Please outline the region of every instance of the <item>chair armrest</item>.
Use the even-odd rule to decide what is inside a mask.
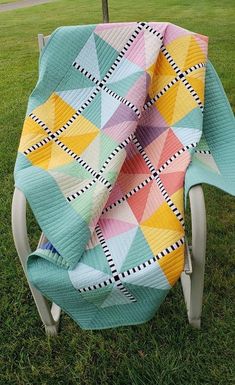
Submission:
[[[23,268],[26,274],[26,264],[27,258],[31,251],[27,232],[26,217],[26,199],[22,191],[17,188],[15,188],[13,196],[12,205],[12,229],[13,237],[16,249],[21,261]]]
[[[201,185],[196,185],[191,187],[189,191],[189,197],[191,213],[192,235],[192,254],[194,259],[201,259],[201,256],[205,256],[207,231],[206,230],[206,213],[204,197],[203,190]]]

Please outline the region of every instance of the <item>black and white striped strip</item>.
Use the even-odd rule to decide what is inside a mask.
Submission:
[[[155,96],[144,105],[143,108],[145,110],[149,108],[162,96],[175,84],[182,79],[183,76],[186,76],[193,71],[203,67],[206,64],[202,63],[200,63],[191,67],[185,71],[181,73],[177,76],[171,81],[166,85],[164,86],[162,90],[158,92]]]
[[[114,262],[110,252],[104,238],[101,230],[99,226],[100,225],[96,225],[95,230],[98,238],[103,250],[109,265],[112,275],[114,276],[118,274],[117,271],[116,266]]]
[[[43,122],[33,114],[32,113],[28,116],[30,117],[44,129],[49,136],[30,147],[26,150],[24,152],[25,156],[43,146],[47,143],[54,139],[71,126],[71,125],[76,119],[92,101],[100,90],[100,87],[97,87],[92,93],[89,97],[82,105],[71,117],[64,125],[55,132],[53,132],[48,128],[44,122]]]
[[[101,182],[105,182],[105,179],[101,177],[103,176],[100,174],[104,173],[105,170],[110,162],[118,153],[119,152],[126,147],[126,146],[131,140],[133,136],[133,134],[131,134],[131,135],[116,147],[111,153],[104,163],[102,167],[98,173],[97,172],[98,177],[90,182],[84,187],[83,188],[67,197],[66,199],[70,202],[78,197],[87,190],[94,185],[97,180],[100,180]],[[110,192],[112,187],[110,183]]]
[[[162,259],[163,257],[177,249],[184,244],[184,237],[181,238],[173,244],[166,248],[160,252],[155,256],[144,262],[140,264],[139,265],[129,269],[124,272],[120,273],[120,274],[122,278],[126,277],[131,274],[135,273],[142,270],[158,260]]]
[[[183,148],[179,150],[172,156],[163,164],[162,165],[157,171],[159,173],[160,173],[179,156],[187,150],[191,148],[192,148],[196,147],[197,143],[192,143],[189,145],[187,145],[183,147]]]
[[[150,259],[136,266],[118,274],[119,279],[125,278],[130,275],[142,270],[152,264],[161,259],[165,256],[177,249],[184,244],[184,236],[177,241],[173,244],[166,248]],[[115,282],[115,281],[114,277],[112,277],[108,279],[99,283],[100,284],[90,285],[90,286],[78,289],[80,293],[81,292],[85,292],[93,290],[104,287]]]
[[[130,46],[131,46],[135,39],[139,34],[141,30],[142,30],[146,23],[143,22],[139,23],[137,27],[120,52],[108,71],[104,77],[102,81],[106,83],[118,65],[125,54],[128,50]]]
[[[149,108],[162,96],[176,83],[178,82],[179,78],[176,77],[170,82],[166,85],[164,86],[162,90],[157,93],[159,94],[157,94],[143,106],[143,109],[146,110]]]
[[[183,78],[181,79],[183,83],[195,100],[197,103],[202,112],[204,111],[204,108],[202,103],[197,93],[196,92],[187,80],[186,78]]]
[[[102,214],[109,211],[123,202],[127,200],[137,192],[147,185],[149,182],[155,179],[153,175],[151,175],[138,185],[127,193],[122,197],[113,203],[111,205],[104,208]],[[165,169],[176,159],[183,153],[188,149],[195,147],[196,147],[197,143],[193,143],[191,144],[186,146],[179,150],[164,163],[157,171],[159,174]]]
[[[122,150],[128,145],[133,138],[134,134],[131,134],[113,150],[106,160],[102,166],[100,170],[100,173],[103,173],[112,159]]]
[[[35,144],[30,147],[26,150],[24,151],[24,155],[27,155],[38,149],[42,147],[46,144],[50,142],[52,139],[53,138],[47,137],[46,138]]]
[[[133,302],[136,302],[136,300],[134,296],[124,287],[119,277],[115,263],[112,257],[105,240],[103,236],[102,232],[98,224],[95,228],[96,233],[103,250],[110,268],[113,278],[116,283],[118,289],[127,297]]]
[[[207,155],[211,154],[211,151],[209,150],[201,150],[197,149],[196,148],[195,153],[205,154]]]
[[[97,172],[88,164],[78,155],[75,153],[70,149],[63,143],[57,138],[53,140],[55,141],[55,143],[69,155],[74,159],[81,165],[83,166],[85,170],[89,172],[90,174],[96,178],[101,182],[111,191],[112,187],[112,185],[104,178]]]
[[[149,31],[151,33],[159,38],[159,40],[163,40],[163,35],[158,31],[152,28],[149,24],[145,23],[143,24],[145,25],[143,25],[145,29]]]
[[[54,133],[48,128],[46,124],[35,115],[32,113],[30,113],[29,116],[32,120],[38,124],[38,125],[50,136],[43,139],[39,142],[33,145],[26,150],[24,151],[24,155],[27,155],[32,152],[43,146],[51,141],[54,137]]]
[[[137,107],[131,102],[126,99],[120,95],[109,89],[105,84],[106,83],[103,79],[102,81],[99,80],[88,71],[83,68],[79,63],[75,62],[74,61],[73,66],[86,76],[86,77],[92,81],[103,90],[107,93],[114,98],[127,106],[131,109],[137,114],[138,118],[140,118],[141,114],[141,113]]]
[[[117,94],[113,91],[111,90],[106,86],[104,86],[103,89],[105,91],[110,95],[116,99],[117,100],[124,104],[135,112],[138,117],[139,119],[141,115],[141,113],[137,106],[136,106],[131,102],[123,97]]]
[[[163,44],[162,44],[161,48],[160,48],[162,52],[172,67],[178,75],[182,72],[181,71],[180,69],[175,62]]]
[[[184,220],[183,216],[182,215],[178,209],[169,196],[164,186],[163,185],[161,180],[157,172],[156,172],[153,174],[156,179],[158,186],[166,202],[181,224],[183,227],[183,228],[185,227]]]
[[[99,80],[83,67],[77,62],[76,61],[73,63],[73,67],[74,67],[78,70],[85,76],[89,79],[94,83],[97,85],[102,85],[102,82]]]
[[[43,121],[38,118],[35,114],[31,113],[30,112],[29,117],[33,120],[45,130],[48,134],[49,135],[53,134],[52,133],[52,132],[46,125]]]
[[[155,169],[144,150],[138,141],[136,137],[134,137],[133,142],[135,143],[138,150],[142,156],[150,170],[155,179],[162,194],[165,200],[170,208],[176,216],[177,218],[180,222],[183,227],[184,227],[184,219],[182,215],[175,205],[172,201],[163,185],[158,173]]]
[[[192,95],[199,106],[202,112],[203,112],[203,105],[199,97],[196,92],[193,88],[188,82],[184,76],[180,69],[174,61],[173,59],[163,44],[162,43],[161,50],[168,61],[177,74],[178,75],[179,75],[182,81],[186,87],[189,91],[191,95]]]
[[[103,281],[98,284],[91,285],[83,288],[78,289],[79,292],[84,292],[91,291],[96,289],[105,287],[106,286],[115,282],[114,278],[112,277],[108,279],[104,281]]]
[[[190,67],[186,70],[183,72],[182,72],[184,76],[186,76],[192,72],[201,68],[205,67],[206,65],[206,63],[203,63],[201,62],[197,64]]]
[[[77,198],[78,197],[83,193],[85,192],[96,183],[97,179],[93,179],[92,181],[88,183],[88,184],[78,191],[68,196],[67,197],[66,199],[70,202]]]
[[[109,211],[120,204],[128,199],[132,196],[137,192],[147,185],[150,181],[154,180],[154,179],[153,175],[151,175],[142,182],[137,186],[131,190],[126,194],[116,201],[109,206],[103,209],[102,214],[103,214]]]

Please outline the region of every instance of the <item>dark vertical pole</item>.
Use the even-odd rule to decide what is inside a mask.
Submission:
[[[102,0],[102,4],[103,18],[103,23],[108,23],[109,21],[109,15],[108,4],[108,0]]]

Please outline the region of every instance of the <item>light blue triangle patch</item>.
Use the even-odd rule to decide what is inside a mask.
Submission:
[[[202,113],[199,107],[196,107],[182,119],[175,123],[174,122],[174,126],[179,127],[183,127],[188,128],[188,127],[200,130],[202,130],[202,120],[203,118]]]
[[[143,73],[137,72],[134,73],[126,78],[125,77],[125,81],[121,80],[116,82],[113,82],[108,84],[108,88],[110,89],[119,95],[123,96],[124,97],[128,92],[137,80],[138,79],[139,79],[142,74]]]
[[[106,92],[105,91],[101,91],[101,128],[104,127],[107,122],[112,116],[118,108],[120,105],[120,101],[119,101],[110,95]]]
[[[138,229],[138,227],[136,227],[126,232],[106,240],[107,245],[109,249],[118,270],[119,272],[122,265],[125,260],[132,243],[136,235],[136,233]]]
[[[83,263],[79,262],[75,268],[76,269],[70,270],[68,271],[69,277],[73,286],[78,290],[79,289],[90,286],[91,285],[99,284],[101,282],[110,278],[110,275],[106,274],[103,272],[93,268]]]
[[[122,59],[122,61],[121,63],[112,74],[109,79],[108,83],[116,82],[124,79],[138,72],[140,77],[144,72],[143,69],[127,59]]]
[[[91,122],[97,127],[100,128],[101,126],[101,92],[99,92],[92,101],[85,109],[82,114],[83,116]]]
[[[94,34],[92,34],[84,46],[75,60],[79,64],[88,71],[94,76],[98,79],[100,79],[100,73],[98,60],[95,41],[94,36]]]
[[[202,132],[199,130],[190,128],[180,127],[171,127],[172,130],[177,137],[184,146],[188,145],[192,143],[198,143],[200,139],[201,135]]]
[[[154,262],[150,265],[149,265],[141,270],[137,271],[136,273],[132,273],[126,277],[122,279],[123,283],[131,283],[137,286],[142,286],[161,289],[165,290],[171,288],[171,286],[168,281],[165,275],[162,271],[159,265],[155,262]]]
[[[72,90],[56,92],[64,101],[76,110],[78,110],[89,97],[96,88],[97,87],[91,87],[87,88],[77,89]]]

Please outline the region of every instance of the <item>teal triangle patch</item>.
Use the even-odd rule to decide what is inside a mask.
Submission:
[[[111,271],[105,255],[104,254],[102,247],[99,243],[98,245],[91,249],[87,249],[84,253],[80,260],[80,262],[81,262],[95,269],[111,275]]]
[[[148,245],[144,236],[140,228],[139,227],[130,247],[126,258],[124,262],[121,267],[121,271],[124,271],[136,266],[151,258],[153,255],[151,250]]]
[[[196,107],[190,112],[182,119],[175,123],[174,124],[175,127],[182,127],[195,129],[200,130],[202,130],[202,113],[199,107]]]
[[[74,90],[78,89],[91,88],[95,87],[95,83],[85,76],[77,69],[73,67],[71,69],[71,73],[69,73],[69,76],[65,76],[63,80],[61,82],[56,89],[57,92],[61,91]]]
[[[133,85],[137,80],[143,73],[144,72],[135,72],[135,73],[121,80],[115,82],[109,83],[108,83],[107,87],[119,95],[124,97],[126,95]]]
[[[94,33],[95,42],[96,46],[96,51],[98,59],[100,75],[101,79],[105,76],[108,71],[115,60],[119,53],[117,50],[116,50],[99,36]]]
[[[92,123],[98,128],[102,127],[101,126],[101,93],[99,92],[92,101],[85,109],[82,114],[82,115]]]
[[[100,307],[102,304],[110,294],[114,285],[111,284],[105,287],[89,291],[85,292],[86,293],[81,292],[82,297],[87,301],[92,303],[97,306]]]

